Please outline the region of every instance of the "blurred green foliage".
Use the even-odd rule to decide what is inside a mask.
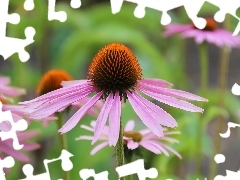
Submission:
[[[134,17],[133,13],[135,5],[128,3],[124,3],[120,13],[113,15],[111,11],[110,3],[102,3],[75,10],[71,8],[69,4],[61,2],[57,4],[56,8],[67,12],[68,18],[66,22],[53,21],[49,22],[47,19],[47,5],[46,1],[39,1],[35,0],[35,9],[27,13],[23,8],[23,0],[10,1],[10,11],[21,14],[21,22],[17,25],[8,25],[8,35],[15,37],[24,38],[24,30],[26,26],[33,26],[36,30],[35,42],[25,49],[31,53],[31,59],[26,63],[21,63],[16,54],[4,62],[0,62],[7,68],[1,69],[1,75],[6,75],[11,77],[13,85],[26,88],[29,93],[20,100],[31,99],[35,97],[35,89],[39,80],[45,71],[52,69],[64,69],[70,73],[75,79],[85,79],[87,74],[88,67],[96,53],[104,46],[112,42],[119,42],[125,44],[130,47],[135,54],[141,65],[144,77],[159,78],[166,80],[174,84],[174,88],[179,88],[194,93],[199,93],[198,86],[190,89],[189,82],[189,78],[185,71],[186,61],[186,42],[177,36],[166,39],[162,37],[164,28],[160,23],[161,13],[150,9],[146,9],[146,16],[140,20]],[[181,160],[171,154],[169,158],[164,155],[155,155],[151,153],[147,153],[146,158],[149,168],[153,166],[157,168],[159,173],[159,180],[170,178],[175,180],[182,179],[193,179],[196,177],[203,179],[204,175],[197,175],[192,169],[189,173],[186,168],[188,164],[194,163],[197,149],[197,144],[198,114],[191,113],[182,111],[178,109],[159,104],[175,118],[179,125],[176,129],[183,133],[175,136],[181,143],[171,146],[182,155],[183,159]],[[74,141],[77,136],[90,133],[79,128],[79,124],[87,124],[95,118],[86,115],[81,121],[73,130],[66,134],[70,151],[74,156],[72,160],[74,167],[71,171],[71,180],[79,179],[79,171],[83,168],[93,168],[97,172],[109,170],[109,179],[117,179],[117,174],[114,169],[116,165],[115,161],[114,148],[107,147],[93,156],[89,155],[92,147],[89,141]],[[231,93],[227,94],[227,108],[221,109],[217,107],[218,98],[216,90],[212,89],[209,93],[208,98],[210,102],[205,105],[204,121],[205,133],[203,135],[203,154],[207,157],[213,157],[211,138],[207,132],[208,124],[221,114],[227,119],[231,118],[238,122],[239,120],[236,113],[240,107],[240,103]],[[43,145],[42,149],[31,154],[35,168],[35,174],[45,172],[42,161],[47,158],[51,159],[60,156],[60,147],[57,134],[57,127],[53,121],[48,127],[43,127],[41,123],[33,121],[30,125],[29,129],[39,129],[42,133],[36,140]],[[125,124],[127,120],[134,119],[138,122],[138,128],[144,127],[128,103],[123,107],[122,118]],[[173,22],[189,23],[189,21],[184,8],[179,8],[170,12]],[[19,178],[19,176],[23,176],[20,169],[22,164],[18,162],[7,176],[10,180]],[[62,171],[59,163],[55,163],[50,165],[51,178],[56,179]],[[200,13],[202,15],[212,15],[217,11],[216,7],[206,3]],[[236,27],[237,21],[233,20],[232,27]]]

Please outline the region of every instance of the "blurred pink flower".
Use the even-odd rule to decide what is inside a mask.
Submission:
[[[11,101],[11,97],[15,97],[25,94],[25,90],[20,88],[12,87],[8,85],[10,83],[10,79],[9,77],[1,76],[0,77],[0,99],[7,100],[7,101]]]
[[[194,38],[196,43],[200,44],[206,41],[206,42],[214,44],[220,47],[224,46],[235,47],[240,47],[240,36],[233,36],[231,32],[217,27],[217,23],[212,19],[208,18],[206,19],[207,23],[205,29],[199,29],[195,27],[193,23],[189,24],[175,24],[173,23],[169,25],[165,26],[166,29],[163,36],[167,37],[171,36],[175,34],[179,34],[184,38]]]
[[[165,142],[174,143],[179,143],[179,141],[173,138],[169,137],[170,135],[179,134],[181,133],[178,131],[168,131],[165,127],[163,130],[164,137],[159,138],[159,137],[154,134],[148,129],[137,131],[134,130],[135,124],[134,120],[129,120],[131,121],[128,121],[124,129],[123,136],[125,146],[126,145],[129,150],[133,150],[141,146],[146,149],[156,154],[160,154],[162,153],[166,155],[167,156],[169,156],[168,150],[180,158],[182,158],[180,154],[169,146],[165,144]],[[100,144],[93,148],[90,154],[93,155],[105,147],[109,145],[109,132],[108,134],[109,127],[105,126],[103,131],[99,139],[101,141],[102,141]],[[91,121],[91,126],[81,125],[82,128],[87,130],[93,132],[96,125],[95,121],[93,121],[92,123]],[[85,135],[84,136],[80,136],[75,140],[93,140],[94,136]]]
[[[23,162],[29,162],[30,160],[28,156],[22,153],[22,151],[32,151],[37,149],[41,146],[38,144],[33,142],[29,142],[28,139],[35,137],[40,133],[37,131],[26,131],[24,132],[18,132],[17,134],[19,142],[24,145],[22,149],[19,151],[20,150],[15,150],[12,146],[12,140],[8,139],[9,140],[2,141],[0,137],[0,158],[2,159],[6,157],[4,156],[11,156],[16,159]],[[6,131],[6,130],[3,125],[4,121],[1,125],[0,130],[2,131]],[[7,125],[8,127],[8,124]]]
[[[163,130],[161,125],[169,127],[176,127],[177,123],[173,117],[158,106],[141,96],[137,91],[139,91],[161,102],[180,109],[193,112],[202,112],[204,110],[184,100],[207,101],[208,100],[190,93],[170,88],[171,84],[161,79],[152,79],[142,78],[142,71],[138,62],[133,53],[124,45],[117,43],[113,43],[100,50],[99,52],[94,58],[92,63],[89,68],[88,76],[88,80],[79,80],[63,82],[62,85],[64,87],[43,95],[32,100],[19,103],[24,105],[28,108],[34,109],[34,111],[30,112],[30,118],[39,119],[47,117],[71,104],[80,100],[92,93],[97,93],[89,100],[71,117],[59,131],[62,133],[66,133],[76,126],[77,124],[88,111],[90,109],[101,99],[106,100],[97,119],[94,134],[94,138],[92,143],[96,142],[103,130],[109,115],[109,146],[115,146],[117,142],[119,134],[121,110],[121,101],[129,100],[130,103],[136,113],[143,122],[153,133],[159,137],[163,137]],[[183,100],[179,100],[176,98],[183,99]]]

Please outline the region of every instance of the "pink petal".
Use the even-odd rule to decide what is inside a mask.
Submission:
[[[87,80],[73,80],[71,81],[62,81],[61,84],[63,87],[78,86],[85,85],[89,83],[91,81]]]
[[[153,103],[149,101],[141,96],[139,94],[135,93],[135,96],[138,100],[139,105],[141,102],[142,106],[145,106],[147,111],[148,111],[155,120],[157,122],[162,125],[169,127],[176,127],[177,125],[177,123],[173,117],[161,108]]]
[[[74,140],[93,140],[93,136],[79,136],[79,137]]]
[[[166,29],[163,35],[165,36],[163,37],[168,37],[172,35],[181,33],[182,32],[186,31],[193,28],[191,27],[193,26],[186,24],[188,25],[177,24],[171,23],[173,24],[170,24],[164,27],[166,28]]]
[[[167,149],[173,153],[181,159],[182,159],[181,155],[176,151],[170,147],[164,144],[159,142],[165,149]]]
[[[57,111],[81,99],[85,97],[93,92],[93,90],[89,88],[90,89],[83,90],[75,94],[68,94],[52,101],[46,102],[47,104],[42,105],[38,107],[38,109],[31,113],[29,117],[35,119],[39,119],[47,117],[51,115]]]
[[[148,129],[143,129],[145,130],[141,130],[138,132],[144,136],[152,132]]]
[[[169,156],[169,154],[161,145],[158,141],[148,140],[147,141],[143,141],[139,144],[141,145],[142,142],[149,142],[147,143],[151,144],[160,150],[160,152],[162,152],[167,156]]]
[[[51,100],[55,100],[59,98],[62,98],[62,96],[66,96],[70,95],[75,94],[82,91],[83,90],[90,89],[94,90],[95,89],[90,82],[86,82],[85,84],[82,84],[79,86],[64,87],[59,89],[55,90],[43,95],[36,98],[35,99],[23,102],[18,103],[21,104],[25,104],[25,106],[35,107],[37,107],[37,105],[35,106],[33,105],[36,103],[42,102],[41,103]]]
[[[96,123],[94,135],[94,141],[93,139],[92,144],[94,144],[100,136],[102,133],[104,129],[104,127],[106,123],[109,113],[112,107],[114,101],[113,97],[113,93],[110,93],[107,98],[105,103],[104,104],[103,108],[102,108],[100,113],[96,121]]]
[[[19,141],[23,141],[28,139],[31,138],[35,137],[41,133],[39,131],[31,130],[33,131],[29,131],[21,132],[17,133],[17,134]]]
[[[94,132],[94,129],[91,127],[85,125],[81,125],[80,127],[89,131]]]
[[[40,148],[40,145],[35,143],[25,142],[21,143],[24,145],[22,149],[22,150],[31,151],[35,150]]]
[[[6,85],[10,83],[10,78],[5,76],[0,76],[0,84],[1,86]]]
[[[25,89],[12,87],[8,86],[0,86],[0,93],[1,93],[8,96],[12,96],[14,97],[26,94],[26,93]]]
[[[8,155],[12,156],[14,158],[18,159],[19,161],[28,162],[29,162],[29,158],[25,155],[16,150],[5,145],[1,143],[0,149],[5,153]]]
[[[98,151],[102,149],[108,145],[108,141],[106,142],[104,142],[98,145],[92,150],[90,154],[93,155],[97,153]]]
[[[204,101],[209,101],[206,99],[201,97],[188,92],[183,91],[174,89],[158,87],[158,86],[150,84],[142,84],[140,81],[139,84],[139,89],[143,89],[148,90],[152,92],[161,94],[169,96],[173,96],[177,98],[187,99],[187,100]]]
[[[112,106],[112,107],[109,114],[109,146],[116,146],[119,137],[120,125],[121,108],[121,104],[120,97],[118,92],[116,92],[114,96],[114,100]]]
[[[137,142],[132,141],[134,140],[127,140],[127,145],[128,149],[132,149],[131,150],[135,149],[139,147],[139,143]]]
[[[176,99],[176,98],[168,96],[155,93],[142,89],[141,88],[141,92],[142,92],[151,97],[161,102],[174,107],[188,111],[193,112],[201,112],[205,111],[203,109],[196,106],[188,102]]]
[[[81,119],[94,104],[98,101],[101,96],[102,96],[103,92],[100,92],[95,95],[81,108],[67,121],[61,129],[59,129],[60,134],[61,133],[65,133],[69,131],[77,125],[77,124]]]
[[[125,132],[129,131],[133,131],[135,124],[136,123],[132,120],[129,120],[125,126],[124,130]]]
[[[139,143],[141,144],[140,145],[146,149],[156,154],[161,154],[161,152],[158,148],[147,141],[143,141]]]
[[[164,136],[166,137],[162,137],[161,140],[165,140],[171,143],[178,143],[180,142],[176,139],[168,137]]]
[[[137,93],[133,91],[132,93],[128,92],[127,93],[128,99],[131,105],[136,113],[146,126],[155,134],[160,137],[164,135],[163,134],[162,127],[159,125],[154,116],[152,116],[151,112],[148,111],[149,107],[146,106],[142,103],[136,98]]]
[[[143,79],[139,80],[139,83],[143,84],[144,86],[144,84],[148,85],[157,86],[168,88],[173,86],[174,85],[164,80],[160,79],[146,78]]]

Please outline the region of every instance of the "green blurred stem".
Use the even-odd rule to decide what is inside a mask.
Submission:
[[[218,103],[220,108],[224,108],[225,106],[225,96],[227,85],[227,81],[229,65],[229,60],[231,48],[224,46],[221,51],[220,61],[219,80],[219,98],[218,96],[219,101]],[[220,151],[222,142],[219,133],[223,132],[223,127],[225,127],[223,123],[224,123],[224,118],[223,116],[219,116],[217,119],[217,127],[216,134],[213,140],[214,143],[215,141],[215,147],[213,151],[213,155],[218,154]],[[214,179],[216,175],[217,171],[217,164],[212,157],[210,167],[210,174],[209,179]],[[228,15],[225,19],[223,26],[224,26],[224,29],[230,29],[231,25],[231,21]]]
[[[63,149],[67,150],[67,144],[66,135],[64,134],[58,134],[60,143],[61,150]],[[57,113],[57,116],[58,118],[56,122],[57,122],[58,129],[62,128],[62,127],[64,123],[63,118],[63,112],[65,111]],[[64,171],[64,180],[70,180],[70,175],[68,171]]]
[[[116,152],[117,162],[117,166],[121,166],[124,165],[124,153],[123,138],[123,131],[122,122],[120,119],[120,129],[118,141],[116,147]],[[124,177],[123,177],[121,178],[120,179],[120,180],[124,180]]]
[[[227,79],[229,63],[230,49],[229,47],[224,47],[221,52],[220,73],[219,71],[219,99],[219,106],[220,108],[224,108],[225,106],[225,95],[227,84]],[[224,118],[223,116],[219,116],[217,119],[217,128],[216,135],[214,138],[213,142],[215,142],[215,148],[213,152],[215,152],[212,154],[218,154],[220,151],[222,142],[219,133],[223,132],[223,127],[225,127],[223,123],[224,123]],[[214,179],[215,175],[216,177],[217,168],[217,164],[212,158],[210,169],[210,179]]]
[[[199,49],[201,68],[201,95],[202,97],[206,97],[207,96],[208,88],[208,79],[209,75],[208,70],[209,69],[208,64],[209,64],[208,57],[207,45],[205,42],[199,45]],[[197,142],[196,140],[197,146],[197,161],[196,163],[197,173],[202,174],[202,149],[203,133],[204,129],[203,124],[203,114],[200,114],[198,125],[197,134]],[[204,103],[203,102],[202,105],[202,109],[204,105]]]

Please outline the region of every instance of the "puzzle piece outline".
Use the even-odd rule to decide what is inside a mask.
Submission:
[[[48,159],[43,160],[43,163],[46,170],[46,172],[40,174],[34,175],[33,173],[34,169],[32,165],[30,164],[25,164],[22,168],[22,170],[26,178],[19,180],[43,180],[41,179],[47,180],[51,180],[50,177],[50,171],[48,167],[48,163],[49,164],[56,161],[61,160],[61,166],[64,171],[69,171],[73,168],[73,164],[71,160],[70,161],[70,157],[71,157],[75,156],[66,150],[64,148],[61,152],[60,156],[58,158],[54,158],[50,160]]]
[[[161,23],[162,25],[166,25],[170,23],[171,22],[171,18],[167,11],[169,11],[178,7],[179,7],[183,6],[185,9],[189,18],[193,21],[194,25],[200,29],[203,29],[206,25],[206,21],[204,18],[200,17],[197,16],[204,3],[207,2],[211,4],[220,8],[220,10],[219,11],[215,13],[214,18],[217,22],[223,22],[225,18],[226,14],[230,14],[238,20],[239,22],[233,33],[233,36],[237,35],[240,31],[240,18],[236,15],[236,11],[240,6],[240,1],[236,2],[235,0],[231,0],[235,4],[232,4],[228,2],[227,6],[225,5],[226,1],[224,0],[200,0],[196,1],[188,0],[164,1],[152,0],[148,1],[140,0],[110,0],[112,13],[115,14],[119,12],[120,12],[122,6],[124,1],[126,1],[132,3],[137,4],[136,9],[135,7],[134,13],[135,17],[140,18],[144,17],[145,13],[145,9],[146,7],[162,12]],[[232,6],[229,8],[230,4]],[[230,11],[235,11],[233,12]]]
[[[10,168],[14,166],[15,164],[14,158],[10,156],[8,156],[3,159],[0,158],[0,179],[2,180],[6,180],[4,170],[3,172],[3,168]]]
[[[19,150],[23,148],[24,145],[21,145],[18,139],[17,132],[19,131],[23,131],[27,129],[28,125],[26,120],[22,119],[21,119],[16,122],[13,121],[13,119],[12,114],[10,110],[2,112],[2,104],[0,101],[0,123],[7,122],[9,122],[11,126],[11,129],[8,131],[0,131],[0,137],[2,141],[9,139],[10,139],[14,140],[12,142],[13,147],[15,150]]]

